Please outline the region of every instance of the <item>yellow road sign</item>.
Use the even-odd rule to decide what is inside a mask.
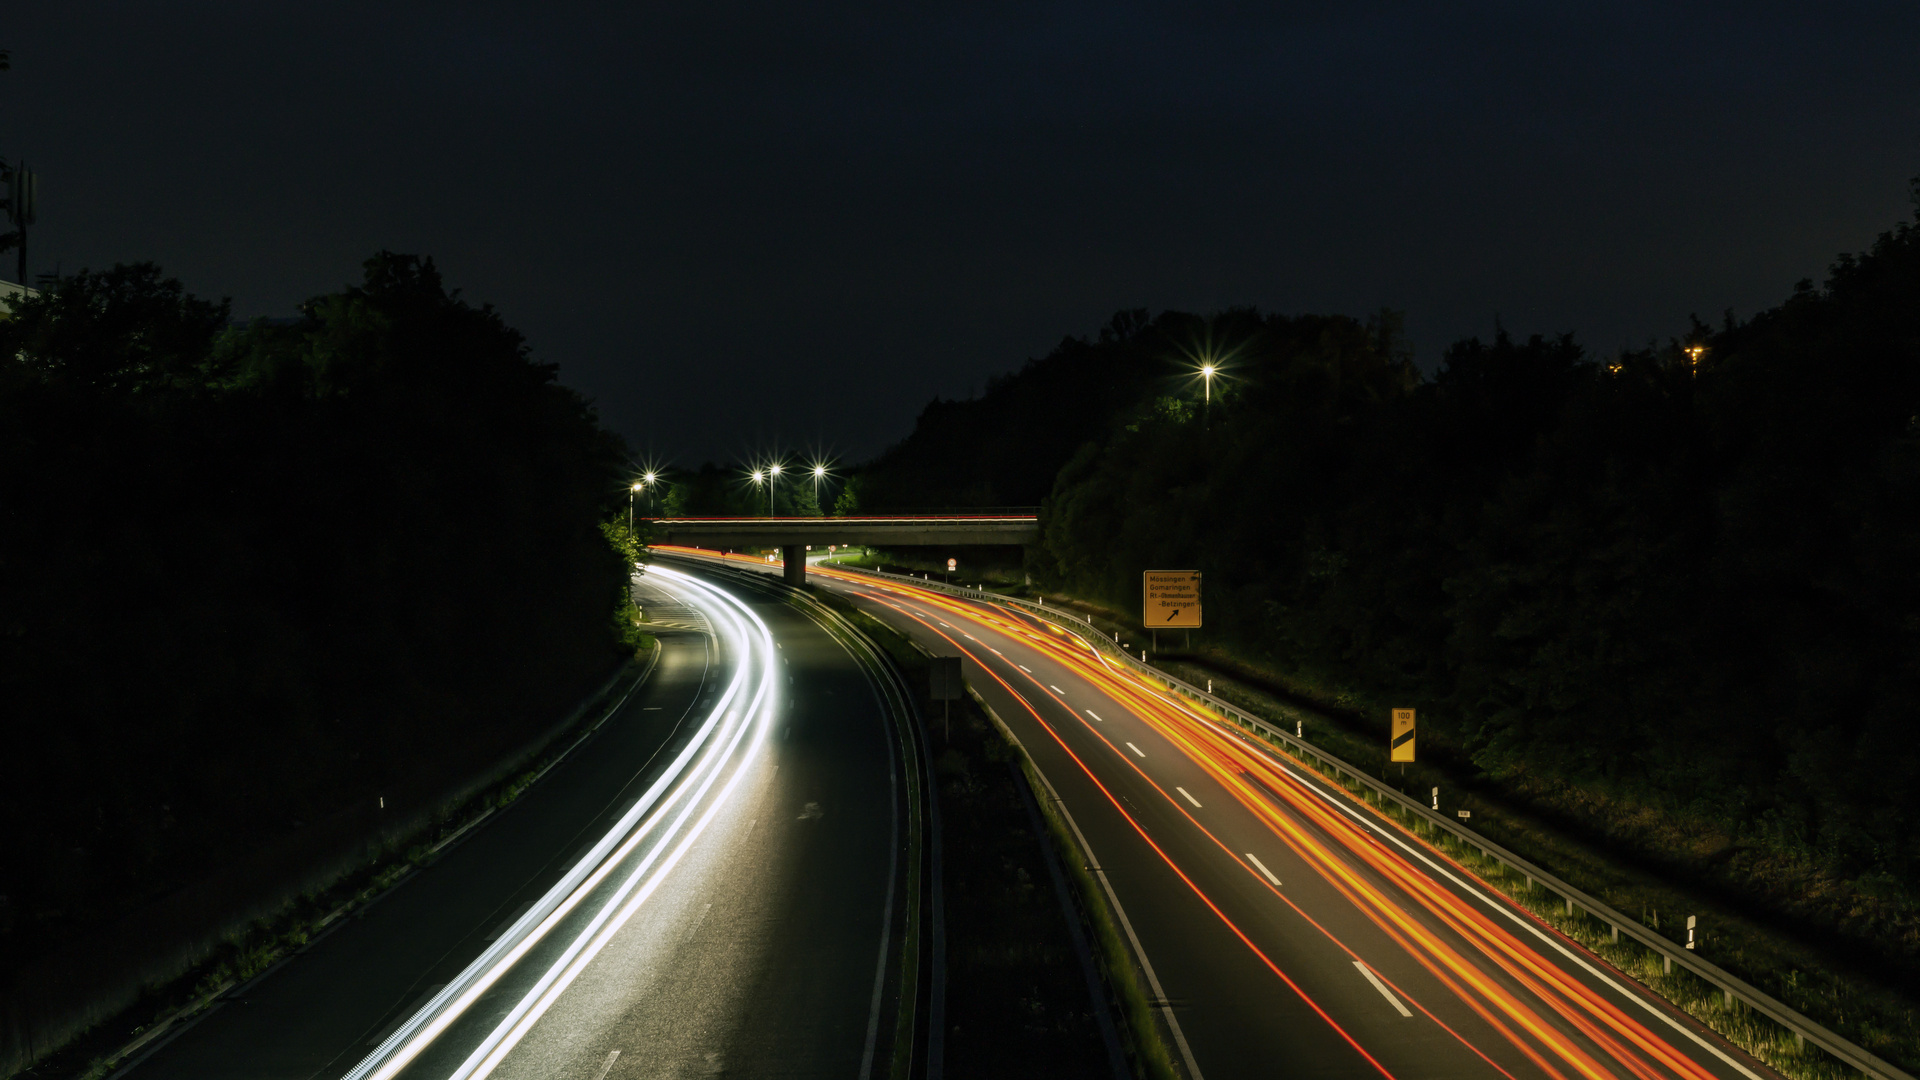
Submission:
[[[1197,628],[1201,627],[1201,575],[1199,571],[1144,571],[1143,576],[1143,622],[1147,629],[1172,628]]]
[[[1390,748],[1390,760],[1394,762],[1411,762],[1415,760],[1415,709],[1392,709],[1392,722]]]

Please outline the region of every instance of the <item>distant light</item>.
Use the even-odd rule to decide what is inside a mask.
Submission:
[[[635,482],[631,487],[632,492],[642,490],[644,485],[643,482]]]
[[[1210,377],[1215,373],[1216,369],[1212,364],[1206,364],[1201,367],[1201,374],[1206,377]]]
[[[825,466],[816,465],[813,469],[813,475],[817,478],[823,477],[826,472]]]
[[[758,483],[763,482],[763,476],[761,472],[756,471],[751,474],[753,482]]]
[[[778,464],[770,466],[770,474],[776,477],[781,473],[782,466]]]
[[[645,483],[650,484],[654,482],[657,478],[657,474],[650,472],[645,475],[644,480]]]

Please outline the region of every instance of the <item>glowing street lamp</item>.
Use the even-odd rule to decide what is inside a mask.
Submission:
[[[769,478],[769,485],[768,489],[769,499],[769,517],[775,516],[774,499],[775,484],[782,471],[782,464],[774,463],[768,468]]]
[[[821,464],[815,464],[811,471],[813,481],[816,510],[824,516],[824,511],[819,502],[819,488],[820,482],[826,474],[826,467]]]
[[[1204,403],[1203,426],[1210,427],[1211,382],[1218,369],[1212,362],[1202,363],[1199,370],[1204,382]]]
[[[629,497],[629,535],[633,534],[634,526],[634,497],[635,493],[641,490],[644,482],[635,482],[630,486]]]

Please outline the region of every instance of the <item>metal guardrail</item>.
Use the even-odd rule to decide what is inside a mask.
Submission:
[[[1205,705],[1302,757],[1318,759],[1334,771],[1336,783],[1344,774],[1437,828],[1480,850],[1485,856],[1516,871],[1565,900],[1570,911],[1577,906],[1608,925],[1616,937],[1622,933],[1662,956],[1669,970],[1677,965],[1721,990],[1729,1002],[1737,1000],[1844,1063],[1877,1080],[1917,1080],[1912,1075],[1846,1039],[1748,983],[1651,930],[1531,862],[1440,814],[1350,763],[1146,663],[1117,646],[1117,642],[1083,616],[1038,602],[867,568],[851,568],[859,573],[901,581],[966,598],[1016,605],[1050,620],[1075,622],[1094,632],[1094,637],[1137,672]]]

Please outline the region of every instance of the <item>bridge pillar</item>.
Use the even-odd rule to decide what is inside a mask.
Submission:
[[[805,585],[806,565],[806,550],[804,545],[788,544],[781,547],[784,566],[783,578],[786,584],[798,587]]]

